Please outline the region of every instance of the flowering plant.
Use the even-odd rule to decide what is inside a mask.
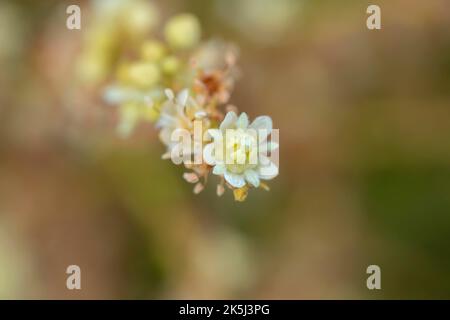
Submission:
[[[155,37],[143,38],[139,41],[139,53],[131,58],[120,58],[116,66],[116,76],[113,84],[107,86],[104,96],[107,102],[119,106],[119,120],[118,131],[123,136],[128,136],[139,121],[154,123],[159,130],[159,138],[166,148],[163,159],[170,159],[177,164],[183,164],[188,171],[183,176],[186,181],[194,184],[194,194],[203,190],[211,173],[218,176],[217,194],[221,196],[227,187],[233,191],[235,200],[244,201],[250,188],[262,188],[268,190],[268,186],[260,180],[270,180],[278,175],[277,154],[278,143],[268,141],[268,137],[278,138],[278,131],[272,129],[272,119],[267,116],[257,117],[251,124],[246,113],[237,114],[237,108],[229,102],[239,71],[236,65],[238,52],[235,46],[218,40],[201,41],[201,28],[198,20],[193,14],[180,14],[168,20],[164,27],[162,40]],[[135,13],[141,23],[128,23],[132,26],[153,25],[153,23],[145,23],[145,12]],[[147,13],[147,20],[156,15]],[[138,11],[154,9],[140,7]],[[141,1],[130,1],[135,4]]]

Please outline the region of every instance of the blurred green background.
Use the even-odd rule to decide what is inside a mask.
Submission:
[[[241,74],[231,101],[253,118],[264,113],[271,116],[280,133],[280,175],[270,183],[271,192],[253,191],[245,203],[235,203],[230,192],[218,199],[212,186],[196,197],[181,176],[184,170],[160,159],[164,150],[152,125],[142,124],[129,139],[120,139],[115,132],[116,118],[115,109],[103,103],[98,90],[76,89],[72,74],[83,34],[90,29],[86,20],[92,10],[90,1],[22,1],[0,1],[0,298],[110,298],[335,299],[450,298],[450,13],[448,0],[379,0],[375,1],[277,0],[152,1],[161,11],[162,19],[180,12],[192,12],[200,18],[205,36],[217,36],[239,45]],[[77,3],[82,7],[82,31],[65,29],[67,5]],[[382,267],[382,291],[366,289],[366,267],[374,263]],[[74,263],[82,269],[82,290],[67,291],[65,268]],[[366,27],[367,5],[378,4],[382,12],[382,31],[369,31]]]

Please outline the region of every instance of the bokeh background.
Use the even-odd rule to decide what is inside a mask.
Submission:
[[[201,19],[204,37],[217,36],[239,45],[241,76],[231,100],[251,117],[269,114],[280,131],[280,175],[270,183],[271,192],[253,191],[244,203],[235,203],[230,192],[218,199],[212,186],[196,197],[182,177],[183,170],[160,158],[164,150],[153,127],[144,123],[125,140],[116,135],[117,114],[114,108],[103,103],[98,88],[80,88],[73,75],[76,59],[80,54],[83,35],[88,32],[92,3],[88,1],[0,1],[0,298],[113,299],[191,298],[280,299],[341,299],[450,298],[450,8],[448,0],[379,0],[375,1],[291,0],[233,0],[151,1],[160,10],[162,19],[181,12],[192,12]],[[74,263],[82,267],[82,291],[66,290],[66,267]],[[67,5],[78,4],[82,7],[82,29],[69,31],[65,26]],[[374,263],[382,267],[382,291],[366,289],[366,267]],[[382,31],[369,31],[366,27],[367,5],[378,4],[382,11]]]

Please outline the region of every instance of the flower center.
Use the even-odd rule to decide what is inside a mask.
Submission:
[[[249,169],[256,167],[258,163],[258,156],[257,158],[258,150],[257,137],[242,129],[237,129],[235,130],[226,130],[225,145],[225,164],[228,170],[233,173],[240,174]]]

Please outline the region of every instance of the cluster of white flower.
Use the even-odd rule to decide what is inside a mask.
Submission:
[[[157,125],[160,130],[160,140],[166,145],[167,149],[163,156],[164,159],[172,159],[175,164],[182,164],[191,171],[184,174],[184,178],[189,182],[195,184],[194,192],[198,193],[202,191],[210,173],[219,176],[220,180],[217,186],[217,193],[220,197],[224,193],[226,185],[232,189],[236,200],[241,201],[245,199],[250,188],[269,188],[260,180],[270,180],[278,175],[278,145],[276,141],[278,137],[278,130],[273,130],[271,117],[265,116],[259,116],[251,124],[246,113],[241,113],[239,118],[235,111],[228,111],[221,122],[215,122],[207,105],[201,104],[195,97],[190,96],[187,89],[183,90],[175,97],[171,89],[166,90],[167,100],[163,106]],[[217,110],[213,110],[216,117],[221,113]],[[270,135],[272,137],[271,141],[267,141]]]
[[[234,46],[217,40],[201,42],[201,28],[197,18],[190,14],[181,14],[170,19],[163,28],[164,39],[159,39],[155,36],[143,40],[137,55],[126,55],[120,59],[116,66],[116,82],[107,86],[105,93],[106,101],[119,106],[119,132],[123,135],[129,135],[139,120],[156,123],[161,141],[166,147],[166,151],[163,155],[163,159],[172,159],[175,164],[183,164],[188,170],[183,176],[190,183],[195,184],[193,192],[198,193],[203,190],[211,173],[220,177],[217,187],[217,195],[222,195],[227,187],[232,190],[237,201],[244,201],[250,188],[269,188],[262,180],[273,179],[278,174],[277,145],[278,132],[272,128],[272,119],[267,116],[259,116],[251,124],[246,113],[237,114],[237,108],[228,103],[239,71],[236,66],[237,50]],[[176,160],[181,156],[183,161]]]

